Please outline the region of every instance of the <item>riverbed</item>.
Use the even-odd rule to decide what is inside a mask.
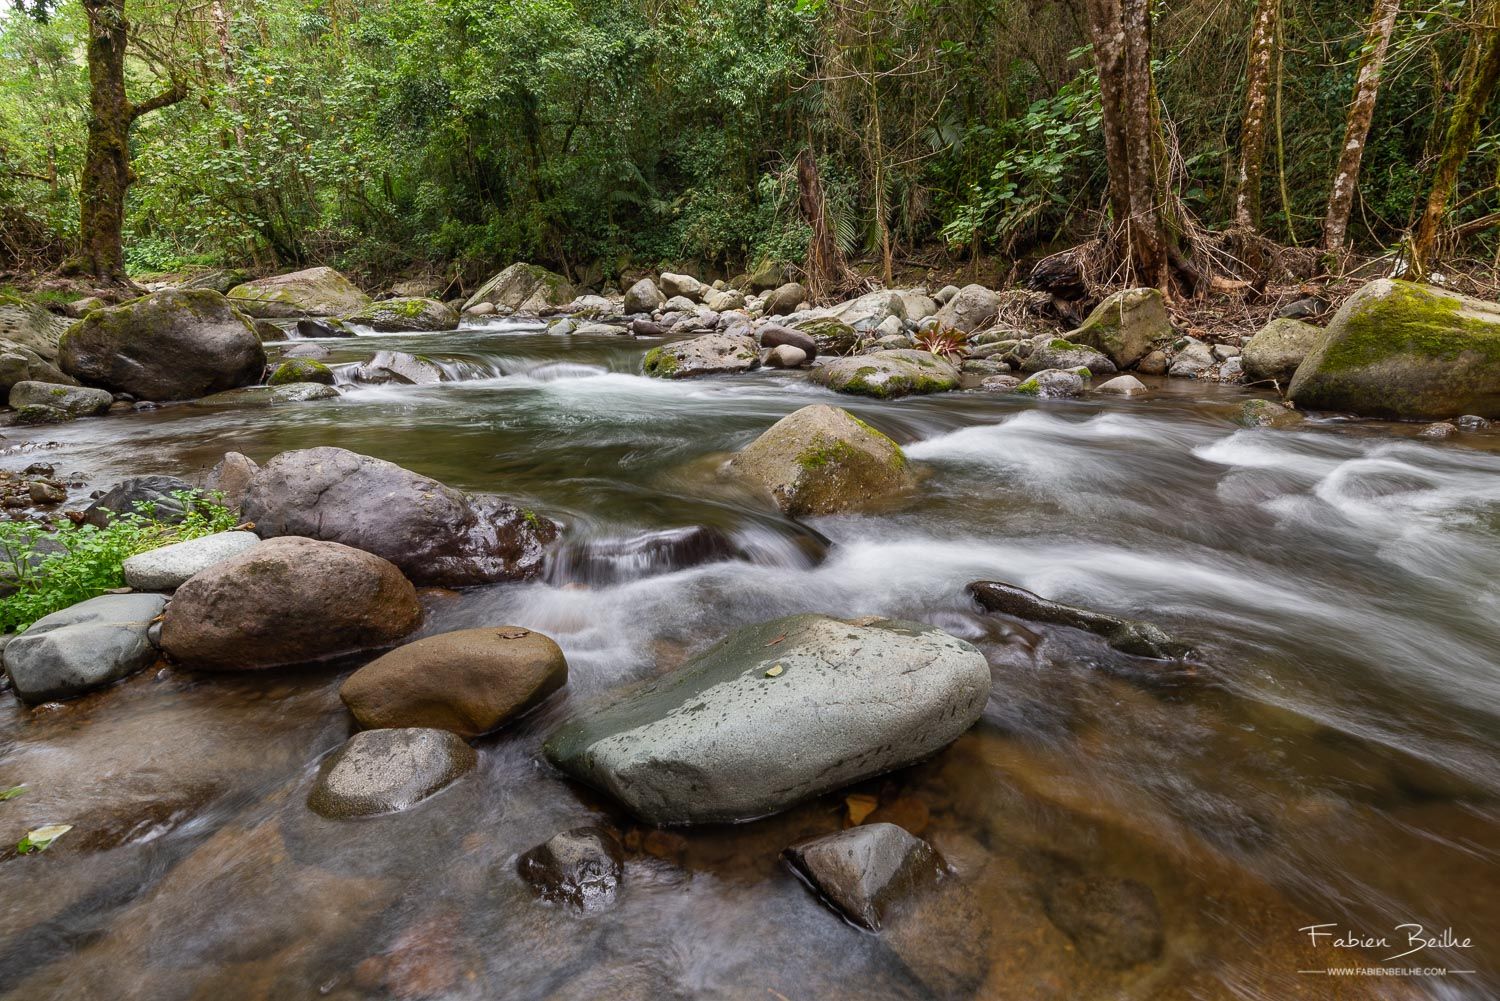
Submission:
[[[284,450],[330,444],[384,458],[466,490],[495,492],[563,522],[566,540],[541,581],[426,593],[423,635],[485,625],[518,624],[554,637],[570,661],[568,687],[519,723],[481,740],[478,773],[407,813],[358,821],[323,820],[303,803],[320,761],[352,732],[336,690],[351,665],[234,679],[161,668],[73,702],[30,709],[0,693],[0,788],[25,784],[25,795],[0,805],[0,842],[47,822],[76,828],[43,855],[0,857],[0,996],[8,998],[616,998],[903,999],[939,996],[933,966],[980,964],[978,997],[995,999],[1392,997],[1491,998],[1500,988],[1500,430],[1430,442],[1411,427],[1319,417],[1288,431],[1235,425],[1243,388],[1159,379],[1145,398],[1041,401],[974,391],[882,402],[839,396],[781,370],[674,382],[639,375],[646,340],[547,336],[535,323],[491,321],[446,334],[376,335],[322,342],[336,366],[387,348],[429,356],[454,380],[431,386],[346,386],[340,399],[251,409],[187,404],[34,431],[6,430],[0,469],[47,461],[96,490],[130,474],[202,475],[231,449],[261,462]],[[990,663],[994,686],[981,723],[934,759],[757,822],[655,831],[548,767],[539,743],[569,713],[673,667],[738,626],[803,611],[926,621],[978,645]],[[900,441],[921,475],[914,493],[877,511],[792,521],[720,477],[721,462],[779,418],[811,402],[839,404]],[[932,842],[953,867],[967,906],[935,911],[922,930],[882,937],[841,922],[777,858],[787,843],[848,823],[851,796]],[[1164,947],[1158,960],[1121,970],[1080,950],[1048,915],[1048,886],[1077,875],[1135,880],[1155,893]],[[561,830],[593,821],[618,825],[630,853],[615,905],[584,915],[535,899],[515,871],[515,856]],[[1182,665],[1127,658],[1090,634],[983,614],[963,591],[975,579],[1005,580],[1059,601],[1152,621],[1198,650]],[[1383,949],[1338,950],[1304,930],[1316,924],[1404,943],[1408,922],[1471,944],[1430,947],[1402,961],[1451,972],[1417,977],[1330,977],[1329,966],[1382,965]],[[641,558],[632,539],[702,525],[731,539],[733,556],[687,566]]]

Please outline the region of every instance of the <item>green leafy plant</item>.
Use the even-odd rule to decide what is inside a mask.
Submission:
[[[26,791],[25,786],[15,786],[6,789],[0,790],[0,802],[4,802],[19,797]]]
[[[72,825],[60,824],[46,826],[30,831],[17,843],[16,850],[18,854],[23,855],[46,851],[59,838],[72,829]]]
[[[85,524],[52,533],[31,522],[0,522],[0,581],[15,589],[0,606],[0,632],[19,631],[49,614],[124,585],[123,563],[130,556],[169,544],[229,530],[237,523],[234,514],[221,503],[223,495],[180,491],[173,495],[186,513],[178,524],[157,520],[154,504],[138,504],[136,513],[116,515],[105,529]]]
[[[914,342],[917,348],[951,361],[961,358],[968,339],[962,332],[952,328],[935,328],[915,335]]]

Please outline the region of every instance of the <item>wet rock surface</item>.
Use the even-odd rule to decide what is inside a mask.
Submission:
[[[655,824],[720,822],[750,819],[775,812],[812,795],[919,760],[947,745],[978,718],[989,693],[989,669],[982,656],[970,645],[927,625],[884,619],[844,621],[817,615],[796,615],[740,629],[680,669],[609,705],[575,716],[548,739],[545,753],[556,766],[620,799],[635,815]],[[781,753],[787,745],[801,748],[795,759]]]
[[[647,352],[643,364],[646,375],[662,378],[678,379],[717,374],[729,374],[753,370],[760,367],[760,353],[755,339],[748,334],[713,333],[656,347]]]
[[[308,808],[329,819],[349,819],[405,811],[457,780],[473,768],[479,759],[473,749],[455,734],[442,730],[415,728],[367,730],[356,734],[328,759],[308,797]]]
[[[521,855],[517,863],[518,872],[538,896],[585,910],[606,906],[613,900],[623,876],[624,853],[619,837],[612,829],[596,826],[584,826],[565,831]]]
[[[404,645],[354,672],[340,688],[340,697],[363,728],[426,727],[446,730],[467,737],[488,733],[530,709],[566,683],[568,670],[562,650],[548,637],[521,627],[502,626],[442,633]]]
[[[959,373],[952,365],[925,351],[907,349],[879,351],[871,354],[828,360],[810,372],[810,380],[838,392],[884,399],[954,390],[959,386]]]
[[[892,823],[871,823],[792,845],[783,852],[785,858],[832,907],[849,920],[869,930],[879,930],[889,914],[912,897],[935,885],[941,873],[941,863],[929,845]]]
[[[1071,874],[1065,872],[1042,888],[1042,897],[1048,918],[1074,941],[1082,953],[1092,961],[1114,968],[1125,968],[1154,960],[1161,954],[1164,942],[1163,922],[1155,895],[1150,888],[1134,880],[1098,875]]]
[[[1188,645],[1173,639],[1153,624],[1109,615],[1044,599],[1027,590],[1006,583],[991,581],[978,581],[968,585],[967,591],[987,610],[1029,620],[1078,628],[1103,636],[1110,645],[1128,654],[1159,659],[1168,659],[1184,656],[1192,651]]]

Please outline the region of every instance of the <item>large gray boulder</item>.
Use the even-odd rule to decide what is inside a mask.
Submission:
[[[0,293],[0,394],[8,394],[16,382],[35,381],[58,384],[72,384],[76,381],[57,366],[59,340],[71,322],[26,299]]]
[[[1287,394],[1302,409],[1348,411],[1365,416],[1401,419],[1431,419],[1470,414],[1491,418],[1500,417],[1500,305],[1413,283],[1383,279],[1369,283],[1343,303],[1320,340],[1297,369]]]
[[[1078,329],[1066,335],[1068,340],[1093,347],[1108,355],[1120,370],[1128,369],[1146,355],[1157,342],[1169,339],[1174,335],[1164,299],[1160,291],[1152,288],[1126,289],[1110,296],[1097,306]]]
[[[62,384],[28,381],[15,383],[10,389],[8,402],[11,407],[18,410],[30,406],[42,406],[54,408],[74,417],[95,416],[101,415],[108,411],[113,402],[113,395],[105,390]]]
[[[416,728],[366,730],[356,734],[326,761],[308,798],[309,809],[332,820],[371,816],[406,810],[456,781],[477,764],[478,754],[458,736],[443,730]]]
[[[417,584],[454,587],[533,577],[541,571],[544,545],[556,538],[557,526],[551,521],[493,497],[469,495],[386,461],[331,446],[280,453],[260,468],[241,501],[241,515],[264,537],[291,535],[340,542],[389,559]]]
[[[812,404],[780,420],[729,461],[729,469],[739,477],[768,491],[778,508],[792,516],[831,513],[876,503],[909,489],[916,482],[899,444],[841,408]]]
[[[42,618],[4,646],[3,657],[4,668],[18,697],[29,704],[72,698],[142,670],[158,655],[147,636],[152,622],[162,611],[167,599],[157,594],[111,594],[90,599]]]
[[[369,304],[370,298],[332,267],[321,266],[255,280],[233,287],[227,295],[242,312],[252,317],[267,319],[313,316],[337,316],[357,312]]]
[[[1322,337],[1323,329],[1293,318],[1277,318],[1270,322],[1246,342],[1241,355],[1247,381],[1274,381],[1284,386],[1289,383],[1297,368]]]
[[[460,315],[454,307],[434,299],[418,297],[398,297],[371,303],[362,309],[343,317],[345,323],[366,326],[378,332],[419,331],[449,331],[458,328]]]
[[[814,317],[839,320],[858,331],[873,330],[892,317],[898,320],[905,320],[905,301],[899,292],[891,290],[879,290],[822,310],[814,311]]]
[[[845,621],[807,613],[742,628],[673,673],[564,724],[545,744],[546,757],[568,774],[613,795],[641,819],[654,825],[742,821],[774,813],[800,801],[920,760],[949,744],[979,718],[989,694],[991,673],[982,654],[970,644],[924,624],[878,618]]]
[[[259,382],[266,365],[266,354],[252,324],[223,295],[210,290],[161,291],[115,307],[93,311],[66,332],[59,343],[60,367],[83,383],[153,401],[192,399]]]
[[[762,306],[762,314],[769,317],[789,315],[797,310],[801,304],[810,298],[807,288],[799,283],[791,282],[782,285],[766,294]]]
[[[403,352],[384,350],[378,352],[367,361],[356,367],[353,372],[353,378],[358,382],[370,384],[433,385],[443,381],[443,371],[432,361]]]
[[[123,572],[127,585],[140,591],[171,592],[196,574],[260,544],[259,536],[247,531],[228,531],[201,537],[161,547],[131,556],[124,561]]]
[[[660,277],[660,291],[666,298],[683,297],[694,303],[701,303],[712,289],[694,277],[688,275],[663,272]]]
[[[717,374],[729,374],[749,371],[760,367],[760,353],[755,338],[747,333],[714,333],[654,347],[645,355],[643,366],[645,374],[659,378],[678,379]]]
[[[519,262],[509,266],[483,284],[464,302],[464,311],[469,312],[484,304],[517,312],[534,313],[552,307],[565,305],[574,299],[575,292],[571,284],[563,276],[534,264]]]
[[[928,352],[911,349],[897,349],[856,356],[831,359],[811,371],[810,380],[838,392],[885,399],[911,395],[949,391],[959,387],[960,374],[951,364]]]
[[[978,284],[972,284],[964,287],[936,312],[936,321],[941,328],[955,329],[964,333],[970,333],[990,325],[996,319],[1000,301],[997,293]]]
[[[1050,369],[1072,370],[1081,367],[1087,368],[1091,375],[1113,374],[1118,370],[1110,358],[1094,348],[1059,338],[1054,338],[1037,344],[1024,361],[1021,370],[1026,373],[1035,373]]]
[[[625,293],[623,303],[624,312],[628,314],[637,313],[650,313],[663,307],[667,298],[650,278],[642,278],[630,287]]]

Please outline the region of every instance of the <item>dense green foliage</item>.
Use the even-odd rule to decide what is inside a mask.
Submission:
[[[733,271],[763,259],[797,260],[806,244],[790,161],[809,144],[818,154],[838,240],[846,253],[876,252],[885,230],[897,254],[936,244],[958,259],[974,252],[1024,254],[1092,229],[1105,192],[1097,85],[1076,0],[957,0],[728,0],[656,3],[623,0],[273,0],[187,5],[164,0],[126,0],[141,50],[130,66],[132,94],[150,94],[168,72],[190,79],[193,98],[139,120],[131,138],[136,170],[125,243],[136,273],[199,263],[283,267],[317,261],[371,274],[424,266],[481,275],[519,257],[549,264],[588,284],[632,266],[676,262]],[[85,24],[77,0],[61,0],[45,23],[13,9],[0,20],[0,262],[50,261],[74,239],[88,87],[80,52]],[[1319,225],[1339,142],[1366,6],[1317,0],[1286,9],[1264,196],[1268,234],[1285,242],[1309,242]],[[1468,2],[1437,0],[1400,21],[1367,152],[1353,234],[1367,250],[1396,243],[1418,212],[1464,59]],[[1157,20],[1158,89],[1179,150],[1177,184],[1189,208],[1210,227],[1225,223],[1243,94],[1246,37],[1252,2],[1163,4]],[[1492,107],[1459,184],[1456,223],[1500,211],[1500,134]],[[1474,256],[1496,253],[1493,230],[1470,241]]]
[[[0,633],[20,630],[51,613],[125,585],[122,566],[128,557],[162,546],[232,529],[236,522],[234,514],[213,498],[181,491],[175,495],[188,513],[180,523],[165,523],[155,520],[150,505],[141,505],[137,513],[116,516],[104,530],[88,524],[49,532],[42,526],[30,521],[0,521],[0,567],[15,591],[0,602]]]

